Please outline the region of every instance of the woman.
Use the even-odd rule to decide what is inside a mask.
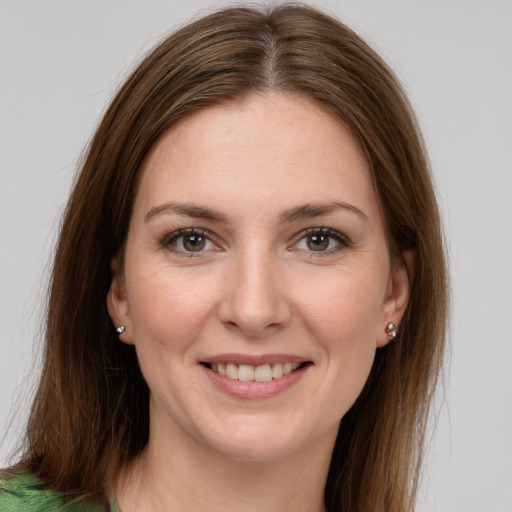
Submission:
[[[439,216],[421,138],[406,99],[390,70],[358,36],[336,21],[308,7],[285,5],[266,10],[230,8],[199,19],[167,38],[144,59],[117,94],[95,134],[67,207],[56,253],[49,300],[44,367],[27,430],[25,452],[18,466],[3,476],[1,510],[81,509],[162,510],[396,511],[413,509],[427,414],[443,352],[446,306],[446,278]]]

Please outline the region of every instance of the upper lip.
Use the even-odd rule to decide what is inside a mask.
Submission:
[[[226,353],[217,355],[201,360],[201,363],[206,364],[231,363],[239,365],[242,364],[254,366],[260,366],[265,364],[282,363],[302,363],[309,362],[310,360],[301,356],[286,354],[275,354],[253,355],[234,353]]]

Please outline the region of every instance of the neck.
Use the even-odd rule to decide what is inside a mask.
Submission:
[[[323,495],[334,439],[305,447],[298,453],[270,461],[241,461],[231,459],[189,439],[171,443],[156,442],[151,437],[145,451],[120,479],[116,494],[122,512],[166,511],[171,509],[176,512],[233,512],[243,510],[247,512],[325,512]]]

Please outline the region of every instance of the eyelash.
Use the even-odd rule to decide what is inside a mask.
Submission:
[[[331,228],[308,228],[297,235],[297,240],[294,244],[295,247],[302,241],[307,239],[307,237],[318,235],[328,236],[329,238],[334,240],[339,244],[333,248],[325,250],[315,251],[309,248],[310,256],[313,257],[323,257],[331,255],[349,247],[353,244],[352,243],[349,238],[338,231]]]
[[[204,238],[208,241],[217,245],[212,241],[213,236],[203,229],[193,228],[184,228],[165,235],[162,240],[161,245],[166,248],[172,252],[181,256],[188,257],[199,257],[202,251],[191,251],[181,250],[175,247],[173,244],[175,242],[179,239],[187,235],[192,236],[199,236]]]
[[[333,248],[319,251],[309,250],[311,256],[321,257],[331,255],[351,246],[352,244],[349,238],[337,231],[331,228],[320,228],[309,228],[302,231],[295,237],[296,241],[292,246],[292,250],[300,250],[295,247],[309,236],[320,235],[328,236],[339,244]],[[176,254],[186,257],[199,257],[203,251],[189,251],[176,248],[173,244],[179,239],[185,235],[194,236],[194,235],[205,238],[207,241],[217,246],[213,239],[216,238],[206,230],[195,228],[184,228],[165,235],[161,241],[161,245]]]

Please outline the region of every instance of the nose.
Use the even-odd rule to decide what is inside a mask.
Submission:
[[[290,305],[286,298],[283,274],[278,264],[270,254],[262,250],[247,251],[233,260],[227,273],[225,287],[226,293],[219,309],[219,318],[227,328],[239,330],[247,337],[263,337],[287,325],[291,317]]]

